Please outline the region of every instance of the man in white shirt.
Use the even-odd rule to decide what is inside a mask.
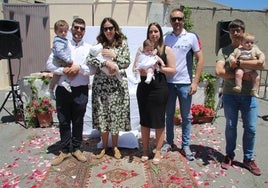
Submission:
[[[82,18],[78,18],[73,21],[71,29],[72,35],[72,40],[68,41],[68,44],[71,50],[71,56],[74,64],[70,67],[58,67],[53,64],[53,53],[49,56],[46,67],[47,69],[55,74],[61,75],[58,85],[56,89],[56,102],[57,114],[59,122],[59,126],[61,143],[61,152],[50,164],[54,166],[58,165],[72,154],[76,159],[82,162],[86,162],[87,160],[83,154],[80,149],[81,143],[82,145],[82,140],[84,117],[86,110],[88,99],[88,87],[89,81],[90,67],[86,65],[86,57],[88,53],[91,46],[82,40],[84,36],[85,32],[85,22]],[[66,90],[61,84],[68,77],[72,77],[71,86],[71,93]]]
[[[173,142],[174,138],[174,124],[173,119],[176,105],[176,101],[178,97],[180,107],[180,111],[182,119],[182,151],[185,155],[187,159],[191,161],[194,160],[194,156],[189,147],[190,143],[191,119],[191,114],[190,110],[192,101],[192,95],[196,93],[199,80],[202,70],[204,62],[203,55],[201,49],[201,45],[198,37],[195,33],[189,32],[184,29],[184,14],[182,10],[178,9],[174,9],[170,14],[170,23],[173,28],[173,32],[167,35],[165,39],[165,45],[170,46],[174,51],[176,59],[176,73],[172,76],[167,76],[167,80],[169,89],[169,97],[167,106],[166,111],[166,138],[169,145],[173,148],[175,147]],[[195,75],[193,79],[193,72],[194,58],[195,57],[197,61]]]

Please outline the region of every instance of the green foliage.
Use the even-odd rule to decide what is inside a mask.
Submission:
[[[30,90],[31,88],[32,94],[34,99],[38,98],[38,91],[37,87],[34,85],[34,81],[38,78],[32,77],[31,78],[27,78],[27,80],[31,87]],[[41,76],[43,77],[39,78],[40,79],[41,79],[44,84],[48,85],[51,79],[50,77]]]
[[[215,109],[215,95],[216,79],[213,75],[209,73],[203,72],[200,77],[200,82],[207,82],[208,84],[206,88],[206,92],[205,107],[209,107],[210,108]],[[184,28],[189,31],[192,31],[193,25],[193,21],[191,18],[192,11],[191,10],[189,7],[184,7],[183,11],[184,13],[185,19]],[[194,57],[193,71],[195,74],[197,60]]]
[[[183,12],[185,17],[184,28],[188,31],[192,31],[192,28],[194,24],[193,25],[193,20],[191,18],[192,11],[191,10],[189,7],[184,7]]]
[[[200,82],[207,82],[206,93],[205,106],[205,107],[209,107],[210,108],[215,109],[215,95],[216,81],[216,77],[209,73],[205,72],[203,72],[200,77]]]
[[[30,89],[31,89],[33,97],[36,98],[37,98],[38,92],[38,90],[36,86],[33,85],[35,84],[33,84],[36,79],[37,78],[27,78],[27,80],[31,87]]]
[[[180,109],[178,108],[175,109],[174,117],[178,117],[180,113]]]
[[[42,78],[41,76],[41,80],[42,80],[44,84],[48,85],[51,79],[52,78],[43,76]]]
[[[34,117],[26,116],[26,121],[29,128],[34,128],[39,126],[39,123],[37,117]]]

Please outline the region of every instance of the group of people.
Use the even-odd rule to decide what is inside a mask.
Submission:
[[[72,39],[68,41],[65,36],[69,25],[62,21],[55,24],[55,30],[56,36],[53,44],[53,51],[47,60],[47,69],[53,72],[57,80],[52,83],[50,88],[53,95],[55,89],[55,96],[62,148],[60,154],[52,161],[52,165],[57,165],[72,155],[82,162],[87,162],[86,158],[80,149],[82,142],[83,120],[88,100],[88,93],[89,75],[94,74],[92,89],[92,106],[93,128],[98,129],[101,134],[103,149],[95,157],[102,158],[107,152],[109,135],[111,134],[114,157],[119,160],[122,156],[118,147],[118,139],[119,131],[131,131],[130,120],[130,103],[127,79],[119,79],[127,76],[124,70],[130,66],[130,53],[126,37],[122,32],[116,21],[112,18],[107,17],[102,20],[97,40],[98,47],[102,54],[95,53],[91,50],[92,46],[83,41],[86,25],[84,20],[78,17],[74,20],[71,27]],[[155,130],[155,152],[152,162],[157,165],[161,160],[162,155],[161,149],[166,139],[172,150],[178,147],[174,143],[174,126],[173,119],[177,100],[179,101],[182,124],[182,140],[181,151],[189,161],[196,159],[190,148],[191,112],[192,95],[196,93],[204,62],[201,43],[197,35],[184,29],[184,23],[185,19],[183,11],[179,9],[173,9],[170,14],[170,21],[173,31],[164,38],[161,26],[157,23],[149,23],[146,39],[137,52],[135,60],[132,68],[133,72],[138,72],[139,78],[136,94],[137,98],[140,118],[142,149],[141,162],[147,162],[151,155],[149,144],[151,128]],[[235,155],[237,123],[239,110],[242,114],[244,133],[243,139],[244,163],[253,174],[260,175],[260,170],[253,159],[254,147],[258,109],[256,95],[256,88],[252,88],[254,74],[245,72],[241,77],[242,81],[235,77],[238,73],[245,69],[263,69],[265,62],[265,58],[259,49],[254,45],[255,49],[250,58],[240,58],[239,53],[233,53],[236,48],[242,46],[241,37],[246,29],[242,20],[234,20],[229,25],[229,31],[232,44],[219,50],[215,69],[216,75],[224,79],[223,94],[223,105],[226,118],[226,156],[222,164],[222,168],[227,169],[231,166]],[[194,63],[196,63],[196,70],[192,71]],[[60,54],[67,49],[67,55]],[[56,81],[58,87],[54,88]],[[248,44],[249,38],[244,43]],[[239,86],[240,91],[236,90]]]

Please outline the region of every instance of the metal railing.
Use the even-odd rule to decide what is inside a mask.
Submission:
[[[260,70],[259,73],[260,77],[260,81],[259,86],[258,93],[260,97],[260,99],[267,100],[268,100],[268,90],[267,92],[268,88],[268,69],[262,69],[264,70]]]

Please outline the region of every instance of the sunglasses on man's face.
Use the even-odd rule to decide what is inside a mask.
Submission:
[[[85,29],[85,27],[77,26],[72,27],[76,30],[80,30],[79,29],[82,31],[86,30]]]
[[[172,22],[176,22],[177,20],[180,21],[184,20],[184,17],[172,17],[171,20]]]
[[[103,30],[105,32],[109,31],[107,30],[112,31],[114,28],[114,26],[109,26],[111,27],[104,27]]]

